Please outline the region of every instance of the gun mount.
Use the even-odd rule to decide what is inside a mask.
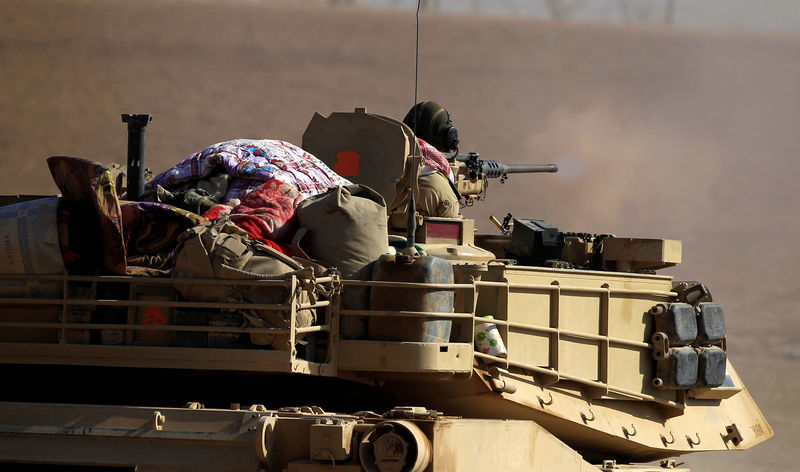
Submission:
[[[471,152],[465,155],[458,155],[454,158],[460,162],[464,162],[469,172],[470,178],[478,178],[483,175],[488,178],[506,178],[507,174],[516,173],[554,173],[558,171],[558,167],[554,164],[532,165],[526,165],[504,164],[495,160],[482,160],[479,153]]]
[[[464,199],[467,206],[473,205],[475,199],[483,199],[490,178],[500,178],[500,182],[504,184],[509,174],[534,173],[554,173],[558,171],[557,165],[553,164],[532,165],[504,164],[496,160],[482,160],[479,153],[473,152],[466,154],[456,155],[454,170],[457,177],[456,186],[459,192]]]

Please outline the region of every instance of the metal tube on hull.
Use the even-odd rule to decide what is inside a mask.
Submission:
[[[128,124],[127,192],[127,200],[138,201],[144,191],[146,132],[147,125],[152,122],[153,115],[148,114],[121,114],[122,121]]]

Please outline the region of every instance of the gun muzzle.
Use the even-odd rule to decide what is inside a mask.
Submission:
[[[558,167],[554,164],[534,165],[512,165],[503,164],[497,161],[489,160],[482,162],[482,171],[487,178],[498,178],[503,176],[503,175],[515,173],[554,173],[558,171]]]

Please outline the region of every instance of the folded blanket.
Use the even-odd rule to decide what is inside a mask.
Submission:
[[[232,221],[241,227],[240,221],[249,220],[251,228],[258,230],[258,236],[263,239],[267,239],[278,242],[289,242],[296,229],[295,207],[304,197],[295,187],[275,179],[272,179],[254,190],[242,199],[240,204],[232,208],[230,214]]]
[[[58,218],[62,256],[67,267],[71,273],[95,273],[99,271],[122,275],[166,275],[172,267],[177,236],[186,229],[209,224],[208,220],[196,214],[161,203],[120,201],[116,192],[114,179],[111,171],[107,165],[79,157],[55,156],[47,160],[54,179],[63,195]]]
[[[248,215],[237,215],[237,220],[235,225],[246,232],[249,238],[254,241],[258,241],[280,252],[289,256],[293,255],[290,246],[286,245],[281,245],[265,237],[264,221],[254,216]]]
[[[205,178],[215,173],[220,165],[234,178],[222,203],[233,198],[242,198],[264,182],[275,179],[296,187],[303,196],[311,196],[322,192],[331,187],[351,184],[347,180],[339,176],[320,160],[291,143],[278,140],[263,140],[239,139],[215,144],[188,157],[174,167],[152,179],[146,186],[149,191],[159,185],[168,190],[184,183]]]
[[[126,272],[126,251],[123,236],[121,211],[111,170],[105,165],[84,158],[64,156],[52,156],[47,161],[51,173],[65,200],[73,209],[71,213],[72,225],[81,226],[81,230],[76,233],[83,237],[71,237],[71,243],[78,253],[88,257],[91,250],[101,253],[96,255],[102,262],[102,266],[109,272],[122,275]]]
[[[178,235],[188,229],[199,225],[206,226],[210,224],[207,219],[182,209],[163,204],[151,202],[137,202],[124,201],[120,202],[123,218],[123,234],[128,253],[126,259],[128,275],[165,275],[173,268],[175,256],[174,252]]]

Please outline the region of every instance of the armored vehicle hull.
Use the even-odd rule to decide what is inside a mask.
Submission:
[[[681,262],[679,241],[566,234],[543,221],[518,219],[503,225],[501,235],[476,235],[471,219],[421,216],[399,202],[416,191],[413,177],[421,165],[407,126],[359,108],[354,112],[315,116],[304,135],[303,147],[334,169],[348,169],[347,178],[378,190],[390,204],[386,220],[392,244],[376,261],[372,276],[354,280],[314,263],[279,276],[232,270],[227,277],[77,275],[58,268],[12,270],[9,264],[0,279],[0,362],[9,386],[0,402],[0,463],[126,467],[138,470],[438,471],[465,470],[652,470],[677,467],[669,458],[700,451],[731,451],[753,447],[774,434],[727,357],[723,310],[702,283],[677,281],[655,271]],[[25,214],[54,219],[59,198],[35,199],[6,198],[20,228]],[[457,186],[467,195],[483,193],[485,175],[460,171],[456,161]],[[19,248],[45,258],[55,235],[43,236],[32,245],[17,233]],[[664,458],[660,467],[630,465]],[[35,382],[21,383],[32,372],[39,374]],[[59,381],[48,391],[45,375]],[[346,413],[327,413],[319,405]]]

